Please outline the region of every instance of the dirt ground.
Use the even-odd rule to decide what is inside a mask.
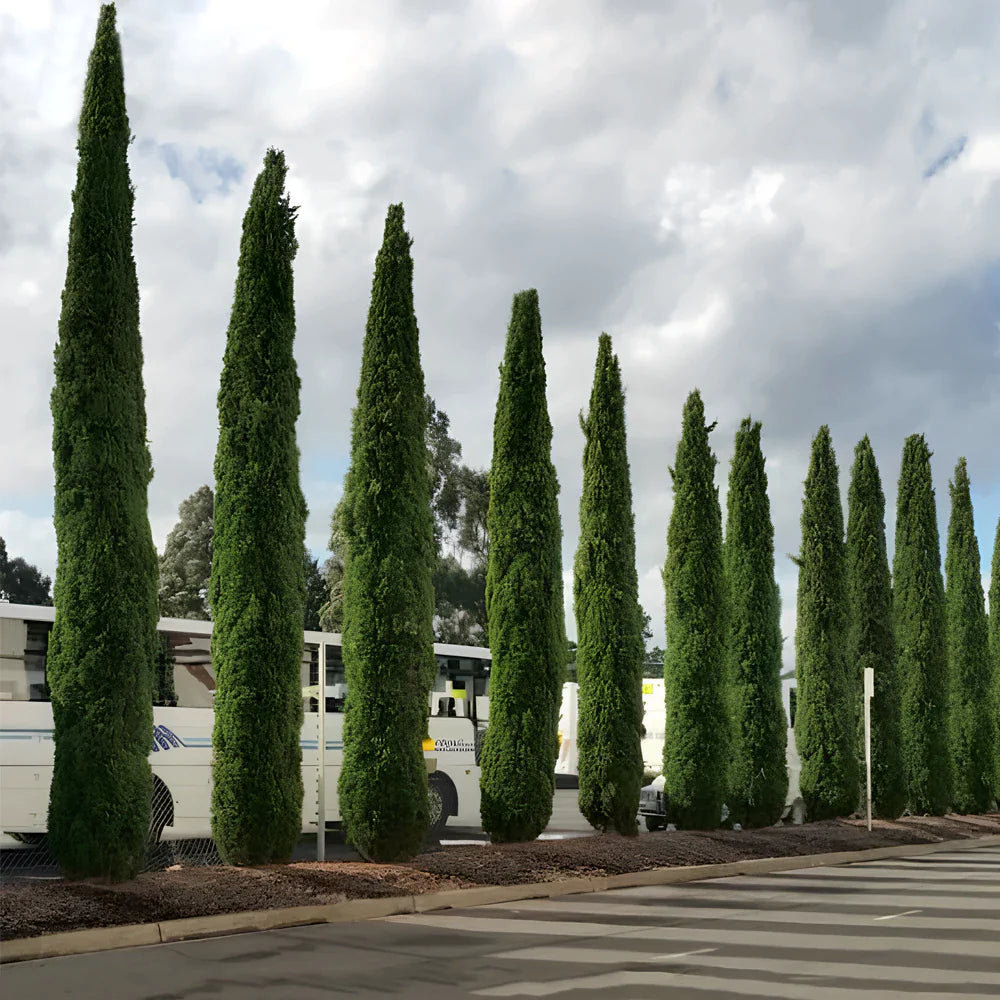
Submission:
[[[176,867],[115,885],[57,880],[9,880],[0,886],[0,939],[4,940],[82,928],[149,922],[185,917],[341,901],[345,899],[417,894],[478,885],[505,885],[554,880],[582,875],[601,876],[658,868],[922,843],[1000,834],[1000,812],[982,816],[908,817],[894,822],[876,821],[869,835],[862,821],[840,820],[746,831],[659,832],[636,838],[606,835],[505,845],[452,845],[432,850],[404,864],[386,865],[351,862],[308,862],[256,868],[206,867]]]

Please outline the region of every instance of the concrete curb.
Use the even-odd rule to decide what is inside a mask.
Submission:
[[[976,838],[813,855],[743,860],[738,862],[656,869],[604,877],[586,877],[510,886],[486,886],[409,896],[351,900],[333,904],[315,905],[177,919],[156,923],[78,930],[4,942],[0,954],[2,964],[257,931],[316,924],[384,918],[399,915],[603,891],[613,889],[672,884],[746,874],[764,874],[801,869],[1000,846],[1000,834]]]

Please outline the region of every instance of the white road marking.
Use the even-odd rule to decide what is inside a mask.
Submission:
[[[777,959],[772,956],[736,956],[709,954],[719,949],[706,949],[703,958],[683,965],[718,970],[777,972],[785,976],[807,976],[818,978],[870,981],[920,982],[929,985],[954,987],[979,985],[996,987],[1000,980],[1000,972],[960,969],[943,969],[931,967],[859,964],[852,961],[842,962],[789,959]],[[554,946],[540,946],[489,954],[490,960],[562,962],[571,965],[659,964],[669,961],[680,962],[686,955],[666,956],[620,949],[598,949],[586,947]]]
[[[590,938],[612,937],[618,940],[672,941],[711,945],[750,945],[760,949],[795,949],[879,952],[890,950],[912,953],[997,958],[996,941],[973,941],[939,940],[932,937],[892,938],[871,934],[826,936],[816,933],[784,933],[777,935],[762,931],[682,927],[659,927],[598,923],[440,915],[430,913],[380,918],[387,922],[447,930],[499,935],[503,934]]]
[[[587,977],[581,977],[545,982],[518,982],[476,991],[474,995],[500,997],[546,997],[575,990],[609,991],[632,987],[667,987],[689,991],[708,990],[735,995],[797,1000],[807,997],[811,1000],[858,1000],[858,987],[830,987],[811,984],[762,981],[662,972],[623,971]],[[901,991],[881,988],[878,992],[879,1000],[943,1000],[940,991]],[[963,1000],[996,1000],[996,992],[985,993],[962,993]]]
[[[922,912],[919,908],[913,910],[905,911],[901,913],[885,915],[873,918],[878,921],[881,921],[899,918],[908,916]]]

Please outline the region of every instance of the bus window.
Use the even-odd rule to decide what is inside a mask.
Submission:
[[[53,623],[12,618],[0,619],[0,700],[27,701],[49,701],[49,690],[46,681],[45,665],[49,635]]]

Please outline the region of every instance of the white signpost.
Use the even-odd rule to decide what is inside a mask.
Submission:
[[[866,793],[866,801],[867,828],[870,832],[872,828],[872,789],[871,766],[871,702],[874,692],[874,668],[864,668],[864,715],[865,737]]]

